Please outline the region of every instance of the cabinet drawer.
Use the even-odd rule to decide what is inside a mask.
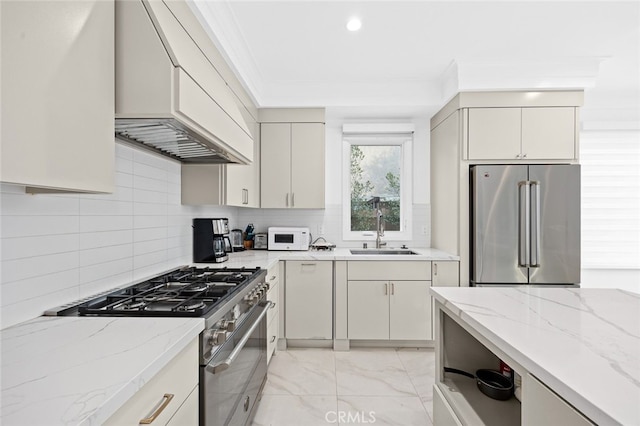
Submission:
[[[198,384],[198,342],[196,338],[168,364],[103,424],[106,425],[138,425],[141,420],[151,415],[165,399],[165,395],[174,395],[171,400],[156,418],[153,424],[162,425],[166,424],[177,411]]]
[[[523,393],[522,412],[522,426],[551,425],[576,426],[591,426],[594,424],[576,410],[559,396],[529,373],[523,383],[522,395]]]
[[[267,294],[267,300],[272,301],[276,305],[271,307],[267,313],[267,324],[269,324],[276,318],[277,318],[280,306],[279,299],[279,290],[277,286],[271,288]]]
[[[267,362],[269,363],[271,358],[275,351],[279,337],[278,322],[277,320],[275,321],[271,321],[267,326]]]
[[[433,385],[433,424],[440,426],[462,426],[462,423],[460,422],[450,406],[436,385]]]
[[[167,424],[167,426],[199,426],[199,388],[197,385],[186,400]]]
[[[349,261],[347,266],[348,270],[348,280],[431,280],[431,262],[427,261],[381,261],[377,262],[371,261]]]

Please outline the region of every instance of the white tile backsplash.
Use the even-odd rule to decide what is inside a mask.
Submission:
[[[45,310],[153,275],[191,262],[191,222],[194,217],[228,217],[232,224],[236,222],[238,208],[207,206],[183,206],[180,202],[181,165],[176,161],[125,145],[116,143],[116,191],[111,194],[26,194],[24,186],[0,183],[0,327],[4,328],[42,314]]]

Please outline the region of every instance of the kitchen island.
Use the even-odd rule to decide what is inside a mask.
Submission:
[[[204,320],[200,318],[140,318],[126,317],[110,318],[64,317],[41,317],[2,330],[0,334],[2,347],[2,405],[0,424],[7,425],[101,425],[163,369],[197,337],[204,327]],[[197,376],[197,359],[194,353],[192,367]]]
[[[619,289],[511,288],[432,288],[436,312],[436,382],[434,386],[434,424],[563,424],[640,425],[640,295]],[[522,378],[521,402],[513,398],[508,401],[493,400],[480,393],[471,379],[442,371],[445,366],[473,372],[481,368],[499,369],[500,359],[511,366]]]

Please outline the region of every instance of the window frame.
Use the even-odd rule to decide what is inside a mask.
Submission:
[[[376,231],[351,231],[351,188],[350,169],[351,145],[384,146],[401,146],[400,189],[400,231],[384,231],[384,241],[412,241],[412,187],[413,173],[412,168],[413,132],[407,133],[382,134],[378,133],[357,133],[351,134],[343,133],[342,137],[343,149],[342,163],[343,167],[343,189],[342,194],[343,208],[342,216],[344,241],[376,241]]]

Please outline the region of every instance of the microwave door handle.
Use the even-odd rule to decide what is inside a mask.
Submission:
[[[238,342],[228,357],[223,361],[213,366],[207,366],[206,369],[215,374],[228,369],[245,345],[257,327],[258,327],[270,308],[275,304],[269,300],[256,320]]]

